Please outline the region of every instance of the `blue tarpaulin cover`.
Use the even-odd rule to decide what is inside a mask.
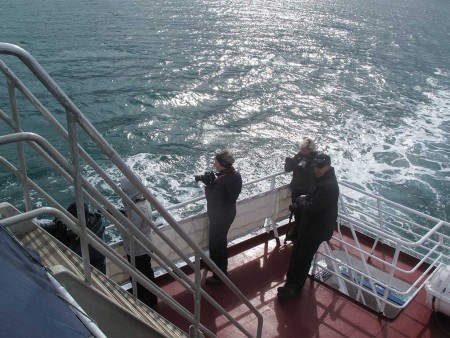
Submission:
[[[1,273],[0,280],[1,295],[0,306],[0,337],[92,337],[92,335],[75,314],[73,310],[57,294],[56,290],[51,283],[43,266],[18,243],[6,231],[0,223],[0,269]]]

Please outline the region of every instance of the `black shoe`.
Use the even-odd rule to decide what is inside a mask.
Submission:
[[[286,300],[291,299],[297,296],[299,293],[296,289],[292,287],[288,287],[284,286],[285,287],[280,287],[276,290],[278,291],[277,295],[280,300]]]
[[[205,284],[210,285],[217,285],[224,284],[224,282],[220,279],[217,277],[213,275],[214,276],[207,277],[205,280]]]

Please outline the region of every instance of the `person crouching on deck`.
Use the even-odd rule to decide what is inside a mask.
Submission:
[[[313,258],[321,243],[331,239],[335,227],[338,211],[338,205],[339,189],[333,166],[332,168],[330,156],[323,154],[318,154],[315,159],[314,170],[316,177],[307,195],[297,198],[295,202],[288,207],[296,214],[301,213],[299,232],[292,249],[288,271],[285,285],[278,288],[278,299],[283,300],[292,298],[300,293],[306,281],[311,265]]]
[[[81,245],[79,236],[68,228],[63,222],[56,217],[51,224],[43,226],[43,228],[62,243],[73,251],[79,256],[82,257]],[[104,240],[105,227],[102,223],[102,216],[99,212],[91,213],[87,204],[84,202],[84,208],[86,227],[94,233],[99,239]],[[88,245],[90,264],[100,271],[104,274],[106,273],[105,256],[104,256],[90,245]],[[76,218],[78,218],[76,203],[75,202],[70,204],[67,210],[70,214]]]
[[[229,229],[235,218],[236,214],[236,201],[242,189],[242,179],[240,174],[233,166],[235,159],[233,153],[227,150],[225,150],[215,155],[214,167],[219,172],[214,175],[210,175],[210,179],[201,180],[205,185],[205,193],[207,204],[207,213],[209,220],[209,246],[210,258],[225,275],[227,275],[228,262],[227,241],[227,236]],[[214,272],[212,276],[206,278],[205,282],[211,285],[223,283]]]

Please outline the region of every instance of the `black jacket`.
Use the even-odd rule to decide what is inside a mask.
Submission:
[[[72,231],[64,224],[59,219],[55,219],[52,224],[42,227],[48,232],[66,246],[72,250],[81,257],[81,244],[78,235]],[[102,240],[104,235],[105,227],[102,223],[101,213],[89,213],[89,217],[87,220],[87,227]],[[89,245],[89,249],[90,263],[95,267],[101,271],[104,272],[105,257],[99,252]]]
[[[332,236],[335,226],[338,213],[338,206],[339,188],[333,167],[330,170],[321,177],[315,179],[308,193],[305,197],[299,197],[296,201],[298,211],[301,215],[300,222],[300,236],[312,238],[324,241],[329,240]]]
[[[102,222],[101,214],[97,213],[89,213],[90,216],[88,222],[87,226],[96,236],[102,240],[104,235],[105,227]],[[101,271],[104,272],[99,266],[105,265],[105,258],[102,254],[88,244],[90,261],[91,265],[92,265]],[[81,257],[81,244],[79,238],[78,238],[77,242],[71,249]]]
[[[307,156],[302,156],[299,151],[293,158],[287,157],[285,161],[284,170],[287,172],[293,172],[293,176],[291,181],[290,186],[292,197],[292,201],[294,201],[301,195],[306,195],[308,192],[313,181],[315,176],[314,171],[314,162],[317,152],[312,152]]]
[[[224,224],[229,226],[233,222],[236,215],[236,201],[242,189],[242,179],[240,173],[233,168],[223,170],[217,174],[217,178],[211,183],[205,186],[205,192],[207,203],[207,210],[208,216],[211,222]]]

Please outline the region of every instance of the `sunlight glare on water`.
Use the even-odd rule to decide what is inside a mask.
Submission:
[[[214,151],[230,147],[237,155],[236,165],[246,181],[283,170],[284,157],[294,155],[302,136],[315,137],[319,150],[329,152],[340,179],[440,218],[448,219],[449,170],[450,46],[448,42],[450,2],[423,2],[416,0],[378,0],[370,1],[344,0],[236,1],[174,0],[149,2],[142,0],[126,3],[116,0],[98,2],[80,1],[76,4],[43,0],[39,2],[5,0],[2,8],[0,40],[21,45],[35,57],[163,203],[171,205],[202,194],[202,186],[193,181],[193,175],[210,170]],[[30,171],[37,181],[49,178],[49,170],[31,164]],[[72,197],[70,191],[55,184],[52,188],[68,206]],[[1,191],[2,196],[15,196],[15,181],[8,178]],[[27,127],[41,130],[30,113],[25,122]],[[90,180],[101,189],[107,189],[93,174]],[[119,174],[105,162],[104,167],[116,179]],[[0,101],[4,107],[4,87],[2,83]],[[43,17],[29,19],[38,9]],[[57,111],[58,119],[64,120],[63,112]]]

